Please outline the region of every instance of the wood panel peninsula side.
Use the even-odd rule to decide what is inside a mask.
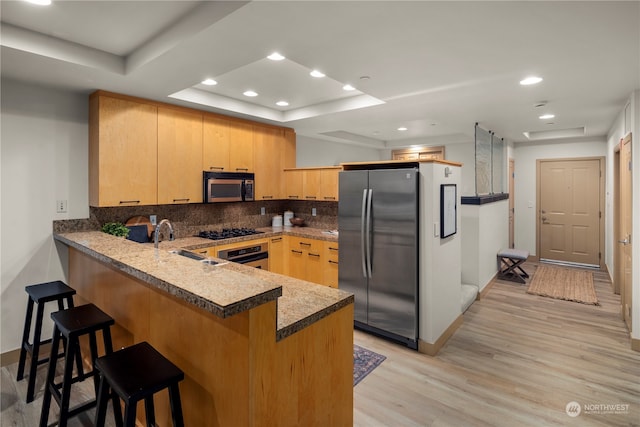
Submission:
[[[155,249],[152,244],[140,244],[95,231],[65,233],[54,233],[54,238],[68,247],[68,282],[77,292],[77,304],[92,302],[116,320],[113,330],[114,347],[119,348],[146,340],[185,372],[185,379],[180,386],[186,426],[352,426],[353,419],[353,295],[343,291],[228,262],[213,266],[169,252],[169,241]],[[170,425],[168,397],[161,393],[156,398],[157,425]],[[139,416],[145,412],[139,407]]]

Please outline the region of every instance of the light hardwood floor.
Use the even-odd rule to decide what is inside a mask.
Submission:
[[[429,357],[359,331],[355,331],[355,343],[386,356],[386,360],[354,388],[354,425],[360,427],[391,426],[506,426],[640,426],[640,353],[630,350],[628,333],[619,315],[619,297],[613,294],[606,273],[595,271],[594,275],[600,306],[590,306],[526,294],[526,286],[497,280],[485,299],[475,302],[464,316],[464,323],[435,358]],[[38,422],[41,404],[44,367],[39,369],[36,399],[32,404],[25,404],[26,380],[15,382],[16,363],[2,368],[2,397],[1,426],[35,426]],[[70,420],[69,427],[92,426],[92,412]],[[582,413],[574,418],[566,415],[566,404],[573,401],[581,404]],[[594,405],[629,405],[616,414]],[[530,273],[535,272],[536,264],[527,263],[524,268]],[[58,407],[52,403],[51,422]]]
[[[594,275],[596,290],[601,306],[591,306],[526,294],[526,286],[506,281],[497,281],[484,299],[475,302],[464,315],[464,323],[435,357],[429,357],[356,331],[355,343],[387,356],[386,360],[354,388],[354,425],[363,427],[386,426],[622,426],[640,426],[640,353],[630,350],[629,335],[619,315],[619,296],[613,295],[607,273],[596,271]],[[586,405],[630,405],[619,414],[605,413],[596,414],[598,408],[591,406],[591,413],[585,413]],[[582,413],[574,418],[567,416],[566,405],[573,401],[581,404]],[[524,268],[531,274],[537,265],[529,262]]]

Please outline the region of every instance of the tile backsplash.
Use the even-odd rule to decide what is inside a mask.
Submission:
[[[206,204],[164,205],[96,208],[91,206],[89,223],[99,227],[106,222],[120,222],[125,223],[130,217],[156,215],[158,221],[166,218],[170,220],[173,226],[177,237],[186,237],[191,236],[202,230],[218,230],[223,228],[240,227],[249,227],[254,228],[271,226],[272,217],[278,214],[282,215],[287,210],[293,211],[295,215],[304,218],[307,226],[322,229],[337,229],[338,202],[316,202],[279,200],[275,201],[241,202]],[[265,215],[261,215],[261,207],[265,207]],[[316,216],[312,216],[312,209],[316,208]]]

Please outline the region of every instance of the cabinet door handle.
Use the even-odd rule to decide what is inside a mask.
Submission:
[[[262,198],[265,199],[273,199],[273,196],[271,195],[263,195]]]
[[[224,170],[224,167],[216,166],[210,166],[209,169],[212,170],[222,170],[220,171]]]
[[[289,195],[288,198],[298,199],[299,197],[300,196],[294,195]]]
[[[279,238],[273,238],[272,237],[271,242],[275,242],[273,243],[277,242],[282,241],[282,237],[277,237]]]
[[[300,254],[301,256],[302,252],[302,251],[293,250],[292,248],[291,252],[293,253]]]
[[[332,264],[338,265],[339,263],[337,261],[329,260],[328,262]]]
[[[248,171],[248,168],[236,168],[236,171]]]
[[[310,247],[311,245],[311,243],[301,242],[298,243],[302,246],[306,246]]]
[[[123,201],[120,201],[119,204],[139,204],[140,202],[140,200],[127,200]]]
[[[328,248],[331,252],[332,251],[338,252],[339,250],[339,248],[330,247]]]
[[[173,201],[174,203],[177,202],[187,202],[191,199],[189,198],[181,198],[175,199],[174,197]]]
[[[309,199],[315,200],[317,198],[314,196],[307,196],[304,198]]]
[[[308,254],[308,255],[314,257],[318,257],[319,259],[320,255],[319,254],[311,253]]]
[[[325,196],[324,199],[327,200],[335,200],[336,198],[332,196]]]

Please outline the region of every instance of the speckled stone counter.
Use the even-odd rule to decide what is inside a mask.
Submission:
[[[353,302],[353,295],[346,292],[218,259],[219,264],[213,266],[169,252],[179,248],[191,250],[214,246],[222,242],[193,237],[160,242],[157,251],[152,243],[141,244],[108,235],[98,231],[82,231],[66,233],[54,233],[55,239],[125,273],[166,292],[188,303],[224,318],[250,309],[277,298],[277,322],[276,339],[280,340],[310,325]],[[234,242],[287,234],[326,240],[335,240],[337,235],[321,230],[304,227],[261,228],[263,234],[224,240],[224,244]]]

